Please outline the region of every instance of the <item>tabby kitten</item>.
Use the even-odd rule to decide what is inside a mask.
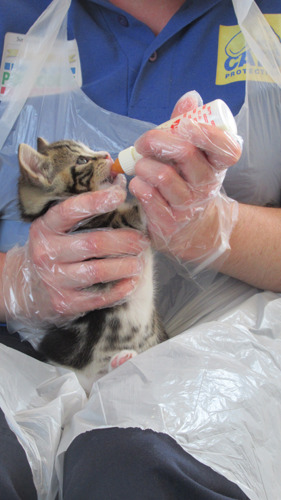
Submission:
[[[39,346],[39,350],[52,362],[70,367],[79,373],[85,384],[90,388],[92,381],[108,372],[109,364],[121,350],[132,350],[139,353],[160,342],[164,341],[167,337],[154,305],[153,251],[149,248],[146,252],[143,274],[137,288],[123,304],[90,312],[74,320],[65,327],[49,326]],[[111,161],[107,152],[94,152],[84,145],[70,140],[49,143],[38,137],[36,150],[25,144],[20,145],[18,154],[20,169],[20,175],[18,187],[20,212],[23,220],[32,221],[46,212],[51,205],[75,194],[102,189],[103,185],[111,181],[110,172]],[[77,230],[102,228],[104,227],[119,228],[127,227],[136,229],[145,233],[146,229],[143,215],[137,202],[124,203],[115,211],[95,217],[81,224]],[[101,292],[111,284],[99,284],[90,287]]]

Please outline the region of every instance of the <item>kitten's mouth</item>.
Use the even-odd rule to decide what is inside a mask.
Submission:
[[[102,190],[107,189],[113,186],[114,185],[118,185],[123,186],[124,190],[126,187],[127,182],[124,175],[118,174],[112,171],[111,169],[114,162],[109,154],[108,155],[107,157],[104,161],[103,174],[102,179],[100,178],[98,186],[99,187],[95,189]]]
[[[102,180],[101,181],[99,185],[99,190],[108,188],[108,187],[112,186],[112,185],[114,181],[114,177],[112,174],[111,169],[113,162],[113,161],[110,155],[108,155],[108,157],[105,161],[105,166],[104,179]]]

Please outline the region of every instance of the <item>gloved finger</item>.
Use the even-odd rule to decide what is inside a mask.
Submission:
[[[135,168],[136,175],[142,177],[145,181],[158,188],[161,193],[168,202],[172,205],[183,208],[190,204],[200,191],[201,195],[208,196],[208,194],[221,185],[220,179],[221,174],[213,171],[204,153],[191,145],[187,145],[182,152],[182,157],[178,152],[177,163],[173,162],[173,166],[167,165],[155,160],[149,158],[141,159],[137,164]]]
[[[117,208],[121,203],[125,201],[126,195],[126,191],[120,185],[116,185],[110,188],[98,191],[84,193],[78,196],[71,197],[68,199],[50,208],[47,213],[43,216],[45,224],[52,231],[59,233],[64,233],[70,230],[82,220],[86,219],[93,216],[109,212]]]
[[[135,144],[137,151],[145,157],[154,157],[163,162],[176,164],[180,161],[183,166],[185,155],[198,154],[194,149],[190,149],[190,145],[195,146],[203,159],[203,154],[207,157],[208,161],[212,167],[219,171],[224,169],[236,163],[240,157],[241,153],[241,147],[238,141],[229,134],[214,126],[207,125],[196,123],[188,119],[183,119],[175,132],[167,129],[154,129],[147,132],[138,139]],[[191,168],[190,160],[186,166],[186,171]]]
[[[175,106],[171,115],[171,118],[177,117],[186,112],[203,105],[203,101],[200,95],[197,91],[193,90],[189,91],[182,96],[181,97],[177,102]]]
[[[142,263],[142,259],[138,257],[112,258],[93,260],[88,260],[84,262],[76,264],[67,264],[54,266],[54,273],[56,276],[57,285],[59,289],[86,288],[98,283],[103,283],[115,281],[131,277],[140,275],[143,268]]]
[[[176,207],[181,209],[190,205],[194,198],[194,194],[187,183],[175,170],[172,166],[164,164],[150,158],[146,158],[139,161],[136,167],[136,175],[132,180],[129,186],[131,192],[136,183],[135,179],[141,176],[141,179],[157,189],[162,196],[171,207]]]
[[[169,203],[167,202],[156,188],[144,181],[139,177],[134,177],[131,181],[129,187],[132,193],[140,202],[146,214],[147,218],[148,231],[152,234],[160,234],[165,239],[169,240],[170,235],[178,230],[178,222]],[[183,219],[186,219],[186,214],[183,214]]]
[[[62,236],[54,233],[48,234],[44,227],[43,229],[38,219],[31,227],[30,250],[35,266],[44,267],[44,265],[55,261],[63,263],[70,262],[80,262],[88,259],[122,255],[137,255],[143,251],[147,247],[149,243],[146,237],[141,233],[133,229],[102,229],[85,232],[74,233]]]
[[[171,207],[165,200],[156,188],[145,182],[141,178],[137,177],[131,180],[129,187],[133,193],[139,200],[147,216],[147,224],[148,230],[153,242],[154,247],[161,251],[168,252],[178,258],[188,261],[201,261],[217,256],[222,252],[228,248],[228,238],[237,214],[236,208],[237,204],[219,193],[216,197],[207,199],[203,202],[191,204],[191,206],[185,210],[181,211]]]
[[[242,153],[241,142],[241,138],[215,126],[201,123],[189,119],[185,119],[180,122],[177,132],[192,144],[206,153],[209,163],[217,170],[222,170],[237,163]]]
[[[134,276],[136,277],[127,278],[116,282],[105,290],[101,289],[98,286],[94,291],[86,290],[73,290],[55,295],[53,295],[53,310],[67,319],[68,314],[72,318],[76,315],[93,310],[109,307],[124,302],[127,297],[136,289],[140,276]]]

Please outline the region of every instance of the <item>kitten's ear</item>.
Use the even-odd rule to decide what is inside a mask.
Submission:
[[[50,186],[50,182],[48,179],[48,174],[47,163],[48,161],[45,156],[38,152],[30,146],[23,143],[19,145],[18,153],[18,157],[20,168],[21,174],[24,178],[28,178],[32,184],[37,185]]]
[[[38,137],[37,140],[37,151],[41,153],[44,153],[46,149],[49,144],[44,138],[40,137]]]

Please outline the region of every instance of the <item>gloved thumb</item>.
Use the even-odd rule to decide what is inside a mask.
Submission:
[[[186,112],[203,105],[203,101],[200,95],[197,91],[193,90],[184,94],[177,102],[173,110],[171,117],[172,118],[176,117]]]

